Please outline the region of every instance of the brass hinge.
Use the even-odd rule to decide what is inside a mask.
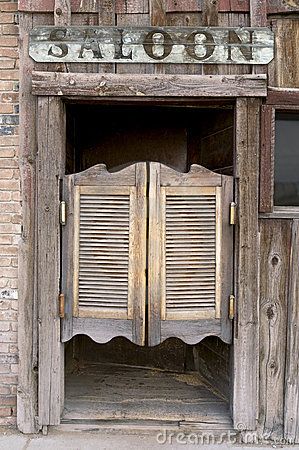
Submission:
[[[65,295],[61,293],[59,295],[59,316],[60,318],[64,318],[65,316]]]
[[[66,203],[65,201],[61,201],[60,204],[60,223],[61,225],[65,225],[66,223]]]
[[[230,225],[236,225],[237,217],[237,206],[235,202],[231,202],[230,205],[230,220],[229,218]]]
[[[229,298],[229,319],[232,320],[234,319],[235,315],[235,297],[234,295],[230,295]]]

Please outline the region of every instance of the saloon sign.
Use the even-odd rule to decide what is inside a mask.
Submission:
[[[231,64],[267,64],[273,59],[274,51],[274,34],[267,28],[181,28],[169,27],[157,28],[149,27],[145,28],[135,27],[128,28],[110,27],[91,27],[38,27],[33,29],[30,34],[30,45],[29,52],[31,57],[38,62],[81,62],[136,63],[194,63]]]

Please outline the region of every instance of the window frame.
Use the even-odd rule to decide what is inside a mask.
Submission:
[[[260,217],[283,218],[299,218],[299,206],[275,206],[274,201],[274,185],[275,181],[274,176],[275,140],[276,121],[275,120],[277,112],[284,113],[299,113],[299,89],[269,88],[268,95],[266,101],[262,106],[261,113],[261,142],[260,165],[259,205]]]

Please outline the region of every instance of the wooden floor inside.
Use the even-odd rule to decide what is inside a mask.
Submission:
[[[180,373],[148,368],[106,363],[99,363],[88,365],[74,373],[66,374],[65,395],[65,406],[62,419],[64,422],[76,420],[158,420],[165,421],[205,423],[231,427],[231,421],[228,404],[222,396],[213,390],[196,372]]]

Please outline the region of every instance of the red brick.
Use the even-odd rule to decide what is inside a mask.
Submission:
[[[8,191],[0,191],[0,202],[7,201],[11,200],[11,193]]]
[[[11,416],[13,411],[12,412],[12,408],[6,407],[0,407],[0,417],[6,417]]]
[[[19,212],[20,210],[20,203],[18,202],[0,202],[0,213],[8,213]]]
[[[5,47],[1,47],[3,48],[0,48],[0,57],[17,58],[18,58],[18,48]]]
[[[2,70],[1,73],[1,79],[4,80],[18,80],[19,78],[19,70]],[[1,52],[1,47],[0,49],[0,54]]]
[[[10,24],[7,24],[2,26],[2,34],[5,35],[19,35],[19,28],[18,26],[14,24],[15,25]]]
[[[13,11],[17,12],[18,10],[18,3],[16,2],[1,2],[0,5],[0,11],[2,12],[9,11]]]
[[[19,94],[15,92],[13,92],[8,93],[3,93],[0,98],[2,103],[18,103],[19,99]]]
[[[18,191],[20,188],[20,184],[19,180],[11,179],[12,180],[7,179],[5,180],[1,180],[0,183],[0,189],[3,190],[13,190]]]
[[[3,114],[9,114],[14,112],[14,106],[11,104],[0,103],[0,113]]]
[[[14,82],[12,81],[0,81],[0,91],[9,91],[13,90],[14,84]],[[2,75],[1,77],[2,80]],[[2,74],[2,72],[0,73]]]
[[[10,158],[14,157],[16,153],[16,148],[14,147],[0,147],[0,158]],[[1,111],[1,104],[0,106],[0,113]],[[8,105],[6,106],[10,106],[12,105]],[[1,162],[1,159],[0,160]]]
[[[18,45],[18,38],[14,36],[6,36],[4,37],[0,37],[0,47],[17,47]]]
[[[4,343],[16,343],[17,341],[17,333],[12,331],[6,332],[5,331],[3,332],[0,331],[0,341]],[[1,377],[1,381],[3,382],[3,377]],[[6,376],[8,376],[7,374]]]
[[[12,235],[10,235],[0,234],[0,245],[7,245],[12,244]]]
[[[9,310],[3,310],[5,311],[0,310],[0,321],[17,321],[18,314],[17,311]]]
[[[7,395],[11,394],[11,390],[10,387],[6,386],[2,386],[0,385],[0,397],[1,395]],[[2,403],[1,398],[1,396],[0,399],[0,404]]]
[[[19,143],[19,137],[17,136],[1,136],[0,139],[0,146],[11,146],[18,145]]]
[[[6,278],[16,278],[18,274],[18,272],[17,268],[9,267],[5,267],[1,269],[1,277]],[[0,331],[1,329],[1,321],[0,323]]]
[[[0,248],[0,254],[3,255],[17,255],[18,253],[18,248],[15,246],[9,246],[1,245]]]
[[[15,15],[11,13],[0,13],[0,23],[3,24],[14,24],[15,20]]]
[[[10,158],[2,158],[1,155],[1,150],[0,152],[0,167],[1,169],[6,168],[17,168],[18,166],[18,161],[16,159]],[[14,152],[14,149],[13,150]]]

